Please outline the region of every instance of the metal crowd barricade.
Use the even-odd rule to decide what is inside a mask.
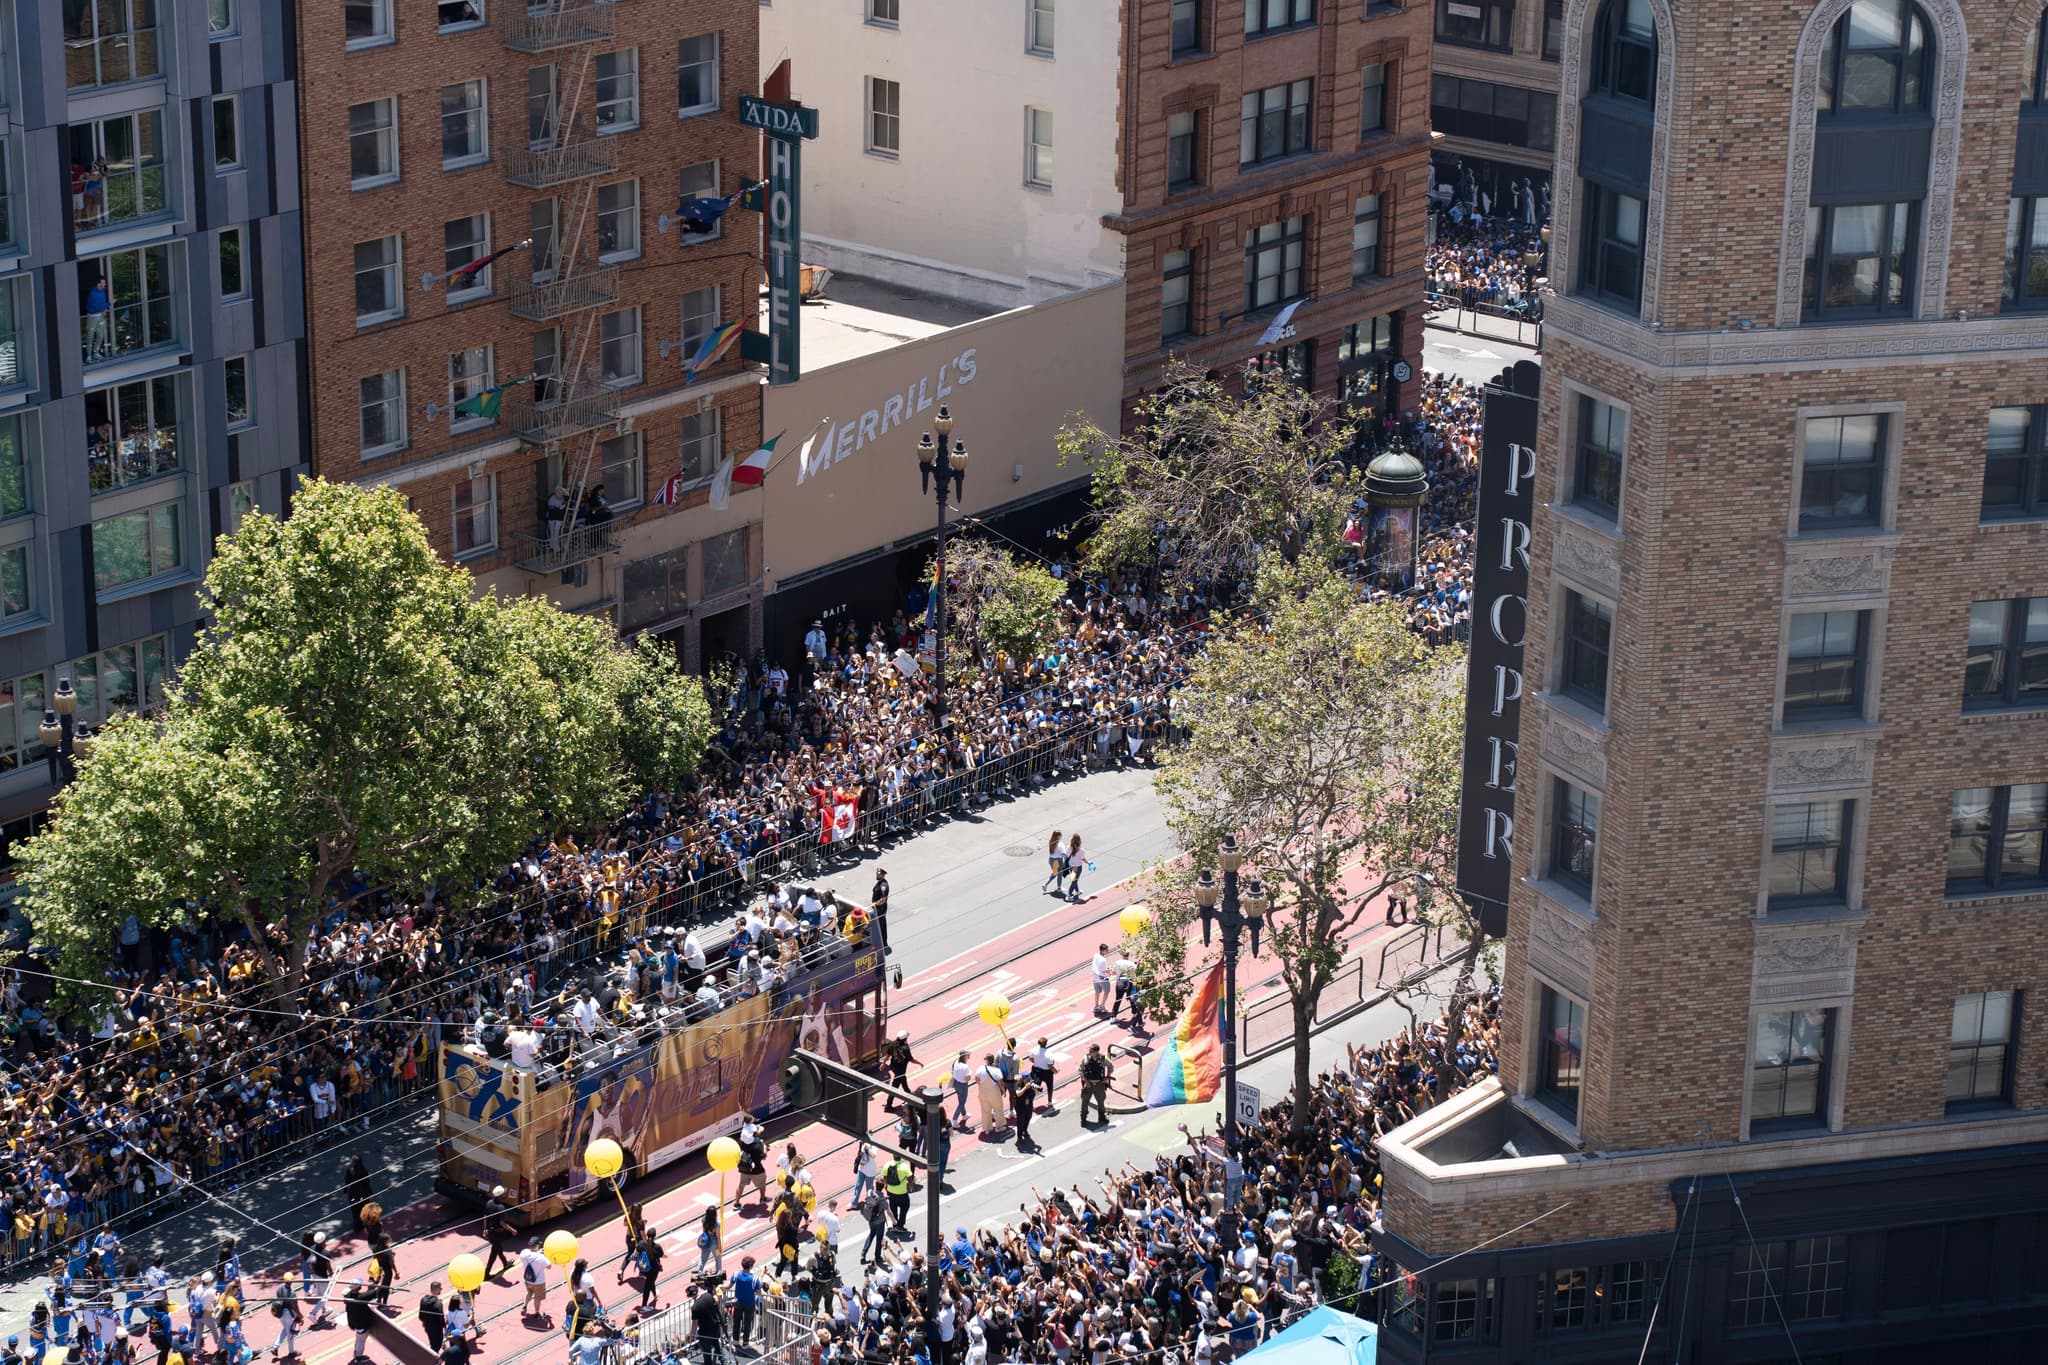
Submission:
[[[765,1306],[760,1310],[759,1321],[762,1334],[762,1358],[780,1361],[787,1365],[803,1365],[808,1360],[818,1321],[817,1313],[790,1308]]]

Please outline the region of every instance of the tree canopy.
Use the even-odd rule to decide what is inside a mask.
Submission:
[[[209,625],[169,689],[161,716],[111,723],[53,805],[50,824],[21,851],[24,902],[39,935],[72,976],[97,977],[111,935],[129,913],[146,924],[172,924],[187,911],[243,923],[261,947],[264,925],[283,922],[288,950],[266,964],[283,985],[299,980],[312,927],[352,869],[375,885],[439,884],[457,897],[553,826],[587,826],[615,816],[637,791],[670,783],[694,766],[713,728],[701,686],[679,675],[671,654],[657,646],[622,647],[608,623],[533,600],[475,596],[468,573],[440,561],[399,493],[314,481],[296,491],[290,519],[253,515],[220,547],[205,580]]]
[[[1029,562],[985,538],[965,537],[948,542],[945,554],[948,647],[959,671],[969,673],[983,656],[1000,653],[1017,662],[1043,653],[1058,636],[1065,584],[1040,565]]]

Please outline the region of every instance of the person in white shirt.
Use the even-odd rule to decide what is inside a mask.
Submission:
[[[541,1239],[533,1237],[519,1254],[518,1261],[526,1297],[522,1317],[539,1317],[545,1312],[549,1263],[542,1246]]]
[[[717,986],[707,979],[698,989],[695,994],[696,1001],[702,1009],[708,1013],[716,1013],[721,1005],[721,998]]]
[[[961,1050],[950,1070],[950,1078],[955,1094],[955,1110],[951,1120],[956,1128],[964,1133],[970,1131],[967,1126],[967,1106],[969,1094],[973,1081],[973,1070],[969,1064],[967,1051]]]
[[[315,1122],[323,1124],[332,1116],[336,1091],[332,1080],[323,1073],[309,1085],[309,1096],[313,1109]]]
[[[1099,944],[1091,962],[1091,977],[1094,999],[1093,1012],[1098,1016],[1109,1012],[1111,993],[1111,963],[1107,944]]]
[[[1031,1079],[1041,1090],[1046,1098],[1045,1113],[1050,1114],[1057,1113],[1057,1107],[1051,1102],[1055,1078],[1055,1062],[1048,1045],[1048,1039],[1041,1037],[1029,1056]]]
[[[593,1037],[601,1019],[601,1012],[595,997],[585,992],[577,1001],[572,1015],[578,1030],[586,1041]]]
[[[703,972],[706,968],[706,958],[704,950],[693,929],[685,935],[682,946],[681,954],[685,967],[694,972]]]
[[[818,1225],[824,1233],[823,1243],[825,1254],[836,1262],[837,1251],[841,1228],[841,1220],[838,1210],[838,1198],[828,1199],[825,1209],[816,1215]],[[800,1179],[798,1183],[808,1183]]]
[[[1114,997],[1110,1012],[1111,1017],[1115,1018],[1125,1000],[1134,996],[1136,989],[1136,962],[1126,954],[1119,952],[1113,967],[1115,983]]]
[[[522,1026],[514,1028],[505,1036],[511,1064],[517,1069],[530,1072],[535,1069],[538,1054],[541,1044],[541,1038],[537,1030]]]

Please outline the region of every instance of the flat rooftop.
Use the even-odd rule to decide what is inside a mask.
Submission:
[[[803,304],[802,323],[803,369],[812,371],[926,337],[1004,310],[888,283],[836,273],[828,280],[823,298]],[[760,329],[766,331],[766,299],[763,295]]]

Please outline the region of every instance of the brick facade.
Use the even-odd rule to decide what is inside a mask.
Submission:
[[[1365,0],[1325,0],[1311,25],[1246,38],[1243,0],[1220,0],[1200,7],[1201,50],[1174,55],[1170,0],[1125,0],[1118,169],[1125,209],[1111,224],[1126,234],[1127,319],[1125,389],[1133,397],[1155,384],[1169,355],[1212,369],[1237,368],[1262,350],[1257,342],[1279,305],[1248,311],[1244,278],[1246,232],[1299,215],[1307,218],[1295,343],[1314,342],[1312,388],[1330,397],[1339,391],[1338,349],[1347,327],[1389,314],[1401,320],[1389,352],[1409,361],[1416,378],[1372,400],[1394,414],[1411,405],[1420,370],[1428,126],[1430,18],[1427,8],[1369,7]],[[1303,79],[1313,80],[1307,149],[1269,162],[1239,166],[1241,99],[1245,94]],[[1161,324],[1163,256],[1178,250],[1192,253],[1191,320],[1187,335],[1165,339]],[[1381,196],[1381,273],[1352,282],[1354,205],[1366,194]],[[1196,176],[1189,186],[1168,187],[1168,120],[1180,113],[1196,114]],[[1372,63],[1386,66],[1385,128],[1362,135],[1362,75]]]
[[[720,192],[730,193],[759,174],[760,137],[736,123],[736,96],[756,85],[757,0],[633,0],[594,7],[616,33],[590,44],[591,63],[577,95],[578,46],[530,54],[507,44],[528,14],[516,0],[493,0],[483,26],[440,33],[432,6],[396,5],[394,41],[350,50],[339,6],[303,10],[300,49],[315,467],[323,477],[388,482],[403,488],[444,553],[452,551],[451,489],[478,467],[497,478],[498,550],[465,558],[473,571],[519,591],[551,586],[556,575],[519,575],[514,567],[541,532],[540,510],[547,496],[544,450],[515,440],[506,419],[451,434],[447,414],[428,419],[427,404],[447,405],[448,356],[467,347],[491,344],[497,382],[534,372],[534,333],[559,326],[560,370],[573,366],[581,313],[535,322],[514,316],[507,300],[537,264],[532,249],[496,261],[487,298],[452,304],[441,285],[422,291],[421,274],[443,269],[443,223],[464,214],[489,212],[492,250],[529,237],[536,200],[558,199],[558,238],[568,247],[583,179],[532,189],[509,181],[510,167],[528,151],[528,68],[554,64],[563,111],[587,139],[596,126],[596,54],[637,50],[638,125],[593,139],[618,165],[588,179],[592,186],[637,180],[639,252],[619,262],[618,300],[596,311],[640,308],[640,382],[617,389],[616,400],[642,438],[641,488],[605,490],[613,504],[638,503],[619,517],[620,528],[670,521],[660,540],[678,547],[704,534],[689,514],[707,498],[701,483],[671,507],[652,499],[681,461],[681,421],[698,403],[681,395],[681,356],[659,348],[680,341],[682,295],[712,284],[722,289],[720,318],[755,323],[759,219],[736,209],[726,216],[721,238],[683,247],[676,226],[659,232],[656,221],[678,203],[681,168],[716,160]],[[351,188],[350,105],[391,96],[399,101],[399,177],[368,190]],[[403,317],[362,327],[355,321],[355,244],[396,232],[402,237]],[[409,444],[399,452],[366,460],[360,453],[357,381],[394,368],[405,371]],[[481,79],[488,85],[488,159],[460,169],[443,170],[441,88],[448,83]],[[742,369],[737,347],[697,381],[717,392],[723,452],[743,454],[759,442],[759,398],[752,383],[717,385]],[[714,113],[678,115],[679,43],[688,37],[719,34],[719,96]],[[593,563],[584,597],[596,601],[617,591],[617,557]],[[581,436],[562,445],[563,476],[573,483],[586,447]],[[594,254],[596,204],[593,190],[583,249]],[[506,418],[531,388],[506,393]],[[595,368],[599,346],[593,333],[585,363]]]

